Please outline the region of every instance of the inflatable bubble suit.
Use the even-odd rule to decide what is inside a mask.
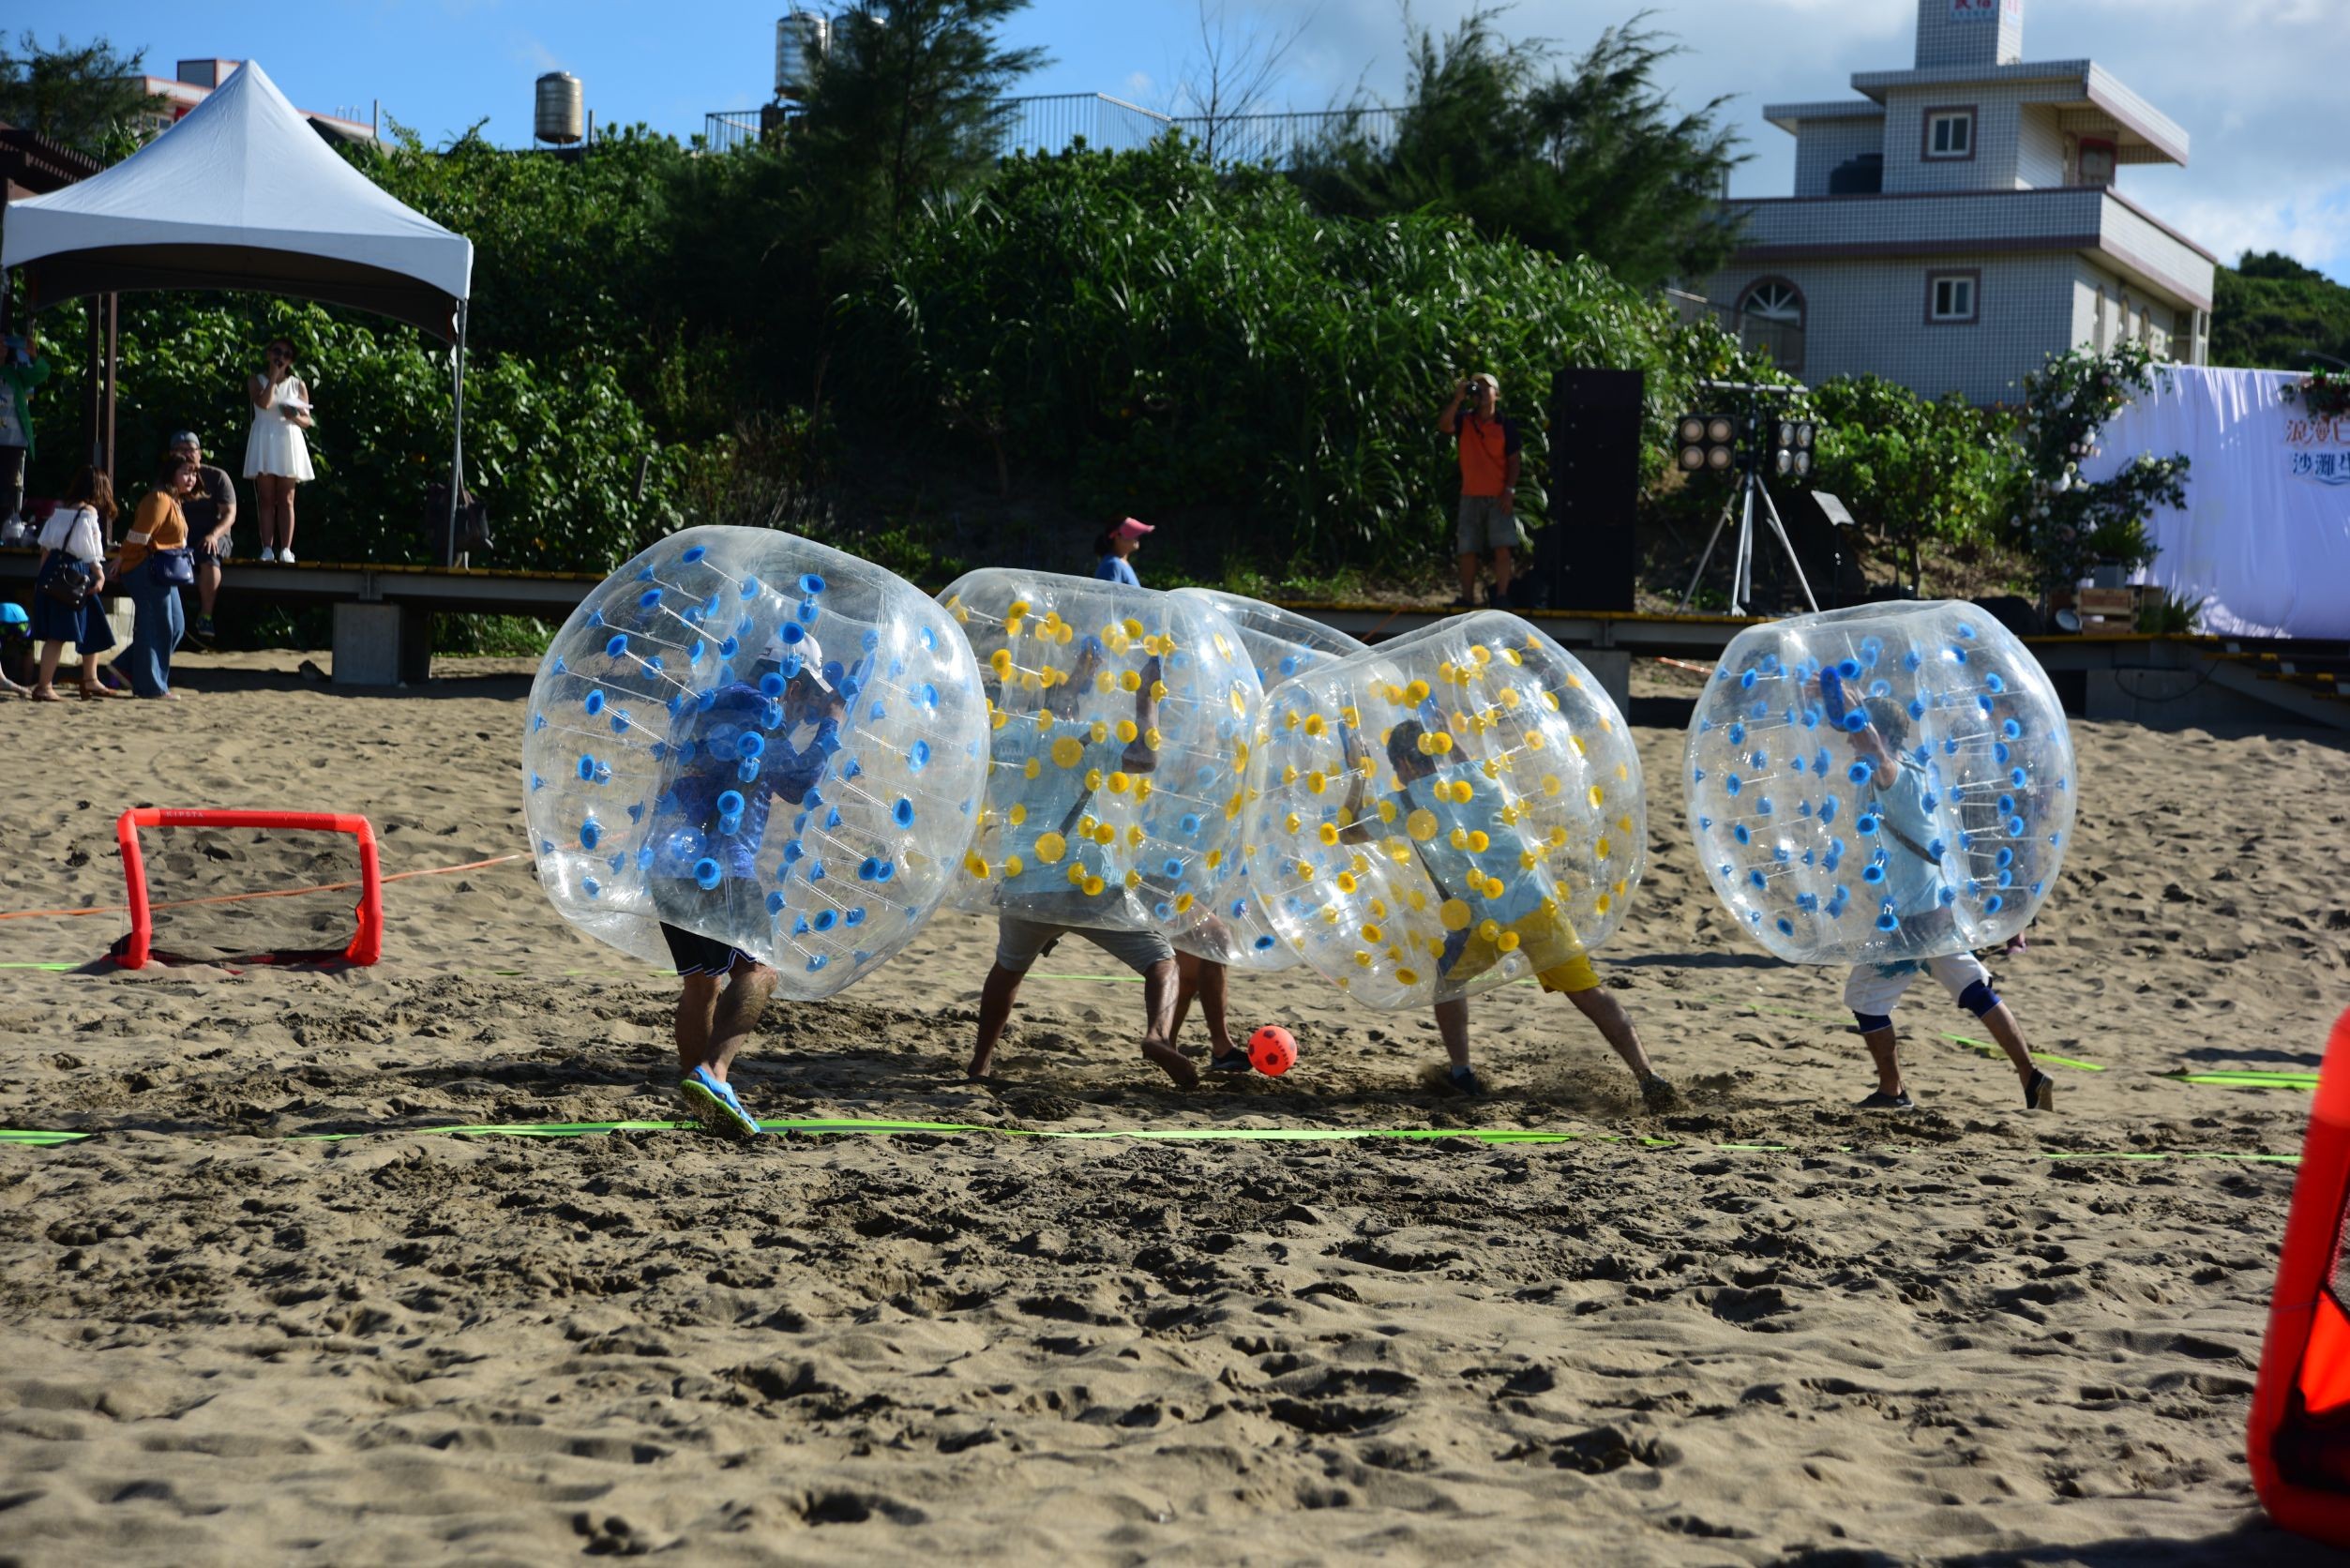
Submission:
[[[1302,961],[1296,950],[1281,941],[1253,892],[1250,870],[1255,857],[1244,852],[1227,855],[1206,878],[1189,921],[1170,935],[1180,949],[1228,966],[1267,972],[1288,969]],[[1231,622],[1268,697],[1282,683],[1311,672],[1334,660],[1365,651],[1363,643],[1312,620],[1262,601],[1209,590],[1180,589],[1177,596],[1197,596],[1216,606]],[[1259,711],[1251,750],[1261,750],[1271,739],[1266,720],[1274,716],[1269,705]]]
[[[972,832],[986,769],[986,712],[975,665],[953,621],[925,595],[881,568],[781,531],[706,526],[678,533],[628,562],[589,595],[554,639],[533,686],[523,748],[526,818],[542,885],[567,922],[601,941],[666,966],[661,921],[730,943],[780,972],[779,993],[809,1001],[839,990],[900,949],[949,889]]]
[[[1628,727],[1597,680],[1574,658],[1514,615],[1490,611],[1449,618],[1418,633],[1305,671],[1269,694],[1268,741],[1251,760],[1250,876],[1277,932],[1318,972],[1369,1006],[1395,1010],[1461,997],[1568,962],[1600,944],[1619,926],[1641,870],[1646,825],[1642,776]]]
[[[2075,813],[2074,760],[2063,712],[2044,671],[2019,641],[1977,606],[1950,601],[1863,606],[1749,627],[1729,645],[1694,712],[1683,773],[1691,833],[1706,873],[1740,925],[1778,957],[1799,963],[1882,963],[1952,954],[2002,942],[2027,925],[2056,878]]]
[[[987,568],[958,579],[940,597],[976,656],[987,698],[991,761],[978,829],[953,897],[960,908],[1006,911],[1050,925],[1173,931],[1189,923],[1207,881],[1238,851],[1244,798],[1239,783],[1262,696],[1238,631],[1211,602],[1096,580]]]

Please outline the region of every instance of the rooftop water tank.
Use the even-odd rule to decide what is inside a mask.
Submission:
[[[808,96],[818,68],[830,51],[831,23],[825,15],[811,10],[796,9],[776,22],[775,91],[778,100],[804,101]]]
[[[584,115],[583,87],[580,80],[565,71],[545,73],[536,80],[535,136],[538,142],[564,144],[579,143],[582,139]]]

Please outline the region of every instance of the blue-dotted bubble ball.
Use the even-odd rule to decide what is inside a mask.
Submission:
[[[1311,967],[1368,1006],[1413,1009],[1544,972],[1567,986],[1621,922],[1641,874],[1645,838],[1644,781],[1628,726],[1593,674],[1521,618],[1489,611],[1454,618],[1306,672],[1268,694],[1267,743],[1251,758],[1247,844],[1251,880],[1275,930]]]
[[[1997,945],[2027,926],[2056,883],[2070,839],[2079,790],[2066,716],[2043,669],[2015,636],[1973,604],[1939,601],[1867,606],[1790,618],[1748,628],[1728,646],[1695,707],[1682,766],[1689,828],[1701,867],[1740,930],[1790,962],[1845,964],[1902,962]]]
[[[987,568],[950,583],[939,601],[971,648],[983,681],[990,762],[979,825],[954,896],[957,904],[1068,927],[1175,932],[1192,921],[1207,882],[1238,848],[1243,797],[1234,758],[1243,757],[1263,699],[1238,629],[1212,602],[1092,579]]]
[[[1303,961],[1296,949],[1281,938],[1256,892],[1255,857],[1238,851],[1224,854],[1209,870],[1189,916],[1169,937],[1178,949],[1229,967],[1266,972],[1288,969]],[[1341,632],[1283,608],[1244,596],[1202,589],[1181,589],[1177,596],[1196,596],[1212,604],[1230,621],[1267,696],[1285,682],[1314,674],[1327,664],[1365,651],[1365,644]],[[1269,702],[1260,712],[1248,752],[1234,752],[1236,764],[1245,772],[1251,756],[1270,746],[1273,712]],[[1296,716],[1291,709],[1279,716],[1286,728]]]
[[[987,769],[987,705],[976,665],[955,622],[926,596],[881,567],[777,530],[704,527],[675,534],[630,561],[590,593],[553,639],[533,686],[522,746],[524,807],[542,886],[565,920],[589,935],[656,964],[672,959],[663,925],[723,944],[778,971],[780,994],[807,1001],[837,992],[901,949],[954,885],[975,826]]]

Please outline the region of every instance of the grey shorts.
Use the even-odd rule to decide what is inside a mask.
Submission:
[[[1457,516],[1456,550],[1459,554],[1484,554],[1505,549],[1515,549],[1519,543],[1518,525],[1514,514],[1502,509],[1502,496],[1473,496],[1464,494],[1460,499]]]
[[[1152,930],[1120,930],[1065,927],[1031,921],[1016,915],[1004,914],[999,916],[999,942],[995,960],[998,966],[1011,972],[1025,973],[1052,943],[1064,935],[1079,935],[1137,973],[1144,973],[1158,964],[1173,960],[1173,949],[1165,936]]]

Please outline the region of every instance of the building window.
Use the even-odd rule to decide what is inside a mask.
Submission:
[[[1964,324],[1976,323],[1980,318],[1979,307],[1980,271],[1929,273],[1926,320],[1929,324]]]
[[[1742,347],[1750,350],[1767,348],[1777,367],[1794,372],[1802,367],[1805,314],[1805,302],[1800,290],[1785,279],[1768,278],[1751,284],[1739,300],[1739,333]]]
[[[1922,157],[1926,161],[1953,161],[1971,160],[1976,155],[1976,109],[1971,106],[1930,109],[1925,112]]]
[[[2101,355],[2107,352],[2109,345],[2111,303],[2105,287],[2101,283],[2097,293],[2093,328],[2093,344],[2095,352]]]
[[[2115,181],[2116,149],[2112,141],[2083,138],[2079,144],[2080,184],[2093,187],[2110,187]]]

